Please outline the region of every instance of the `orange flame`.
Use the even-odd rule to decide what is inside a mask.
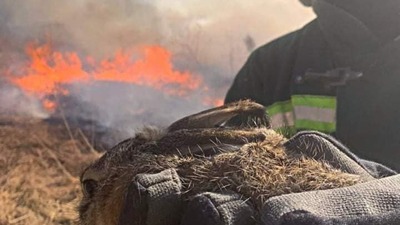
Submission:
[[[25,91],[34,95],[42,99],[43,107],[52,112],[57,106],[55,101],[49,99],[48,96],[65,95],[69,95],[68,91],[65,87],[65,85],[77,82],[105,81],[122,82],[151,87],[164,92],[169,95],[173,95],[182,97],[201,86],[202,80],[188,72],[182,72],[174,70],[171,60],[171,53],[159,46],[150,46],[144,47],[139,51],[143,58],[136,60],[132,59],[133,52],[125,51],[117,51],[112,59],[103,60],[98,63],[90,57],[86,57],[85,63],[88,65],[85,70],[81,59],[77,53],[53,51],[49,44],[38,46],[31,43],[26,49],[26,53],[30,60],[25,69],[23,68],[20,76],[12,76],[11,81]],[[87,67],[92,67],[92,69],[87,69]]]
[[[224,104],[224,100],[219,98],[216,98],[206,97],[203,99],[203,103],[204,105],[215,106],[215,107],[220,106]]]
[[[53,52],[49,45],[38,46],[28,45],[26,52],[31,61],[27,67],[23,69],[23,76],[17,78],[13,78],[12,81],[21,88],[26,91],[34,94],[42,98],[47,95],[60,93],[64,94],[68,94],[68,91],[59,85],[80,81],[87,81],[89,78],[89,74],[82,69],[82,64],[80,59],[76,53],[67,53]]]
[[[174,71],[171,62],[171,53],[159,46],[144,47],[144,59],[133,61],[128,53],[120,51],[116,53],[113,60],[103,60],[98,68],[97,67],[94,73],[94,78],[95,80],[127,82],[139,85],[148,86],[164,91],[168,94],[171,95],[183,96],[199,87],[201,83],[201,79],[192,75],[188,72],[184,72]]]

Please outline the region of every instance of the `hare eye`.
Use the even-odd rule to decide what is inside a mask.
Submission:
[[[83,180],[82,186],[84,195],[89,197],[93,196],[93,195],[96,190],[98,186],[97,182],[95,180],[89,179],[84,181]]]

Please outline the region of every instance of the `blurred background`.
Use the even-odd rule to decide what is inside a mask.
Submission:
[[[0,108],[0,112],[24,115],[47,119],[54,121],[64,116],[73,124],[94,124],[98,130],[103,128],[118,130],[120,135],[128,136],[144,124],[165,126],[178,118],[203,109],[222,104],[224,96],[237,72],[253,49],[285,33],[299,28],[314,17],[312,11],[304,7],[296,0],[253,0],[251,3],[237,0],[228,1],[196,0],[156,0],[152,1],[136,0],[77,0],[63,1],[41,0],[1,0],[0,5]]]
[[[0,152],[0,224],[71,224],[75,216],[74,209],[79,198],[79,183],[77,177],[82,167],[101,151],[132,135],[144,125],[165,126],[183,116],[222,104],[224,96],[238,71],[252,50],[283,34],[296,30],[315,17],[313,12],[295,0],[254,0],[250,1],[190,0],[72,0],[64,1],[42,0],[0,0]]]

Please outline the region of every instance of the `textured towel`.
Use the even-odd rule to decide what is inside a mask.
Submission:
[[[129,187],[122,212],[120,218],[119,225],[178,225],[181,217],[182,204],[181,201],[181,183],[178,175],[174,169],[169,169],[156,174],[141,174],[137,175]]]
[[[260,213],[262,224],[271,225],[367,225],[373,224],[400,225],[400,175],[377,180],[373,177],[380,177],[382,173],[386,176],[396,174],[386,167],[359,159],[344,146],[328,135],[317,132],[301,132],[286,142],[285,147],[294,154],[302,154],[320,161],[325,161],[338,169],[363,176],[369,182],[350,187],[330,190],[309,192],[279,196],[269,199]],[[193,196],[184,208],[181,199],[181,183],[175,169],[169,169],[156,174],[140,174],[135,177],[130,186],[126,195],[124,207],[120,217],[119,225],[248,225],[255,224],[257,215],[253,208],[240,195],[231,192],[219,193],[204,193]],[[370,168],[378,168],[378,171]]]
[[[397,172],[381,164],[371,161],[361,159],[351,152],[347,147],[331,136],[317,131],[304,131],[298,133],[286,142],[285,145],[288,151],[304,154],[317,160],[321,160],[326,161],[334,167],[350,173],[362,175],[368,179],[369,179],[371,175],[376,178],[380,178],[395,175]]]
[[[254,213],[254,209],[236,193],[227,192],[225,193],[203,193],[196,196],[190,201],[186,208],[187,208],[183,217],[181,225],[250,225],[255,224]]]
[[[329,190],[307,192],[274,197],[268,200],[262,210],[261,217],[263,224],[268,225],[352,225],[374,225],[378,224],[391,225],[400,225],[400,175],[396,175],[389,177],[380,179],[360,184],[349,187]]]

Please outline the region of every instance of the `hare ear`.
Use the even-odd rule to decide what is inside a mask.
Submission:
[[[219,107],[218,107],[203,111],[199,113],[188,116],[175,122],[168,127],[167,131],[170,132],[182,129],[190,129],[209,128],[213,128],[222,126],[231,119],[237,116],[244,118],[240,124],[237,124],[237,126],[241,126],[260,127],[260,126],[269,127],[269,123],[264,106],[248,100],[245,100],[227,104]]]

